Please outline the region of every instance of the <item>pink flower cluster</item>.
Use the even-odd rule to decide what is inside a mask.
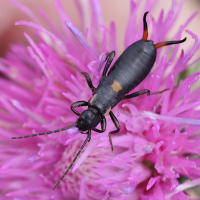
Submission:
[[[149,75],[134,91],[145,89],[155,92],[167,88],[171,89],[162,94],[151,96],[145,95],[119,103],[113,110],[119,120],[121,127],[121,132],[113,136],[114,152],[111,151],[108,136],[108,132],[116,129],[108,116],[107,119],[107,130],[103,133],[92,132],[92,140],[88,143],[72,169],[56,189],[51,191],[55,184],[64,173],[82,144],[86,136],[74,129],[53,134],[18,140],[11,140],[10,138],[58,129],[74,123],[78,117],[71,111],[70,106],[73,102],[81,100],[87,101],[93,95],[80,71],[87,71],[91,76],[96,87],[100,78],[107,51],[116,51],[116,27],[114,22],[110,22],[110,27],[106,28],[103,24],[99,1],[90,1],[92,17],[91,16],[91,26],[83,34],[77,30],[72,21],[62,8],[60,1],[56,0],[54,4],[63,26],[63,31],[58,30],[41,10],[40,13],[50,29],[45,29],[33,13],[15,0],[8,0],[31,17],[33,22],[19,21],[14,25],[24,25],[32,28],[35,40],[29,34],[23,33],[29,43],[27,47],[21,44],[13,44],[4,58],[0,58],[0,69],[1,73],[0,84],[1,93],[0,104],[1,127],[0,148],[1,153],[0,160],[0,199],[36,200],[74,200],[128,200],[132,199],[149,200],[157,199],[162,200],[191,199],[184,190],[200,184],[200,161],[199,157],[200,149],[200,138],[198,132],[200,124],[199,97],[200,87],[191,92],[192,85],[198,81],[200,72],[196,72],[178,83],[180,73],[184,71],[199,60],[200,57],[192,58],[196,51],[200,48],[197,35],[189,30],[182,32],[188,23],[195,17],[196,13],[191,16],[179,29],[171,40],[179,40],[186,36],[195,39],[190,49],[183,49],[179,55],[179,45],[166,47],[159,49],[153,71]],[[171,8],[164,19],[164,10],[162,10],[157,21],[153,17],[153,11],[158,1],[147,0],[142,12],[151,11],[147,18],[148,25],[153,27],[153,32],[147,37],[156,43],[165,41],[166,37],[178,16],[183,2],[177,3],[173,0]],[[124,43],[124,48],[136,41],[141,39],[143,30],[142,16],[138,12],[141,0],[136,2],[131,1],[130,6],[131,10]],[[79,1],[75,1],[79,10],[81,20],[84,26],[83,9]],[[191,179],[183,183],[178,183],[178,178],[182,176]],[[140,20],[139,26],[135,25],[136,18]]]

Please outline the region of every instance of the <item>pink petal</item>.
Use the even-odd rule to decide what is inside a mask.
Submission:
[[[154,185],[156,181],[160,179],[160,177],[158,176],[156,177],[151,177],[149,181],[148,182],[147,187],[146,185],[146,190],[148,190]]]

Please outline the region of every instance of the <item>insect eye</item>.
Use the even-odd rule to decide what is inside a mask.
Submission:
[[[83,125],[85,120],[82,118],[81,119],[79,118],[77,122],[78,122],[79,125]]]

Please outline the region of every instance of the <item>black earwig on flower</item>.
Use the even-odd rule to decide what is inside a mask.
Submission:
[[[92,91],[93,96],[88,102],[84,101],[77,101],[71,105],[71,109],[75,114],[79,116],[75,124],[69,126],[64,128],[44,133],[35,134],[19,137],[13,137],[10,139],[18,139],[25,138],[54,133],[68,129],[74,126],[78,128],[82,134],[87,134],[87,137],[70,165],[67,170],[64,174],[56,184],[53,189],[54,190],[60,182],[65,176],[71,168],[87,142],[89,142],[91,138],[91,130],[101,133],[106,130],[106,121],[105,116],[109,114],[116,128],[116,130],[109,132],[109,142],[113,151],[113,146],[112,142],[111,135],[116,133],[120,131],[120,125],[117,119],[111,110],[114,107],[123,99],[130,99],[144,94],[151,95],[162,93],[168,89],[153,93],[146,89],[127,95],[126,94],[132,90],[142,82],[146,78],[153,66],[156,58],[158,48],[168,45],[182,43],[186,41],[186,38],[182,40],[176,41],[172,41],[162,42],[154,45],[152,40],[147,40],[148,36],[148,32],[146,20],[146,16],[148,13],[147,11],[144,15],[143,20],[144,27],[143,38],[129,46],[116,61],[108,72],[109,67],[115,55],[115,51],[110,52],[107,56],[105,66],[99,84],[96,89],[93,85],[89,75],[85,72],[82,72],[86,79],[88,85]],[[81,113],[81,114],[73,108],[87,106],[89,108]],[[94,128],[101,122],[101,130]],[[83,131],[87,131],[87,133],[82,132]]]

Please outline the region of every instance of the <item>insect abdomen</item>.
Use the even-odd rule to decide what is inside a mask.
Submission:
[[[141,40],[137,42],[128,47],[118,59],[108,74],[107,79],[111,76],[117,79],[118,83],[126,90],[126,93],[133,89],[142,82],[149,73],[153,66],[156,58],[156,54],[157,52],[153,45],[152,41],[143,42],[142,40]]]
[[[140,40],[127,48],[118,59],[112,67],[108,74],[108,76],[104,78],[98,86],[95,92],[95,98],[91,101],[91,105],[98,107],[101,111],[102,114],[104,114],[111,108],[115,106],[122,100],[126,93],[133,89],[144,80],[149,73],[154,64],[156,57],[156,50],[153,45],[152,41],[143,42],[145,41]]]

